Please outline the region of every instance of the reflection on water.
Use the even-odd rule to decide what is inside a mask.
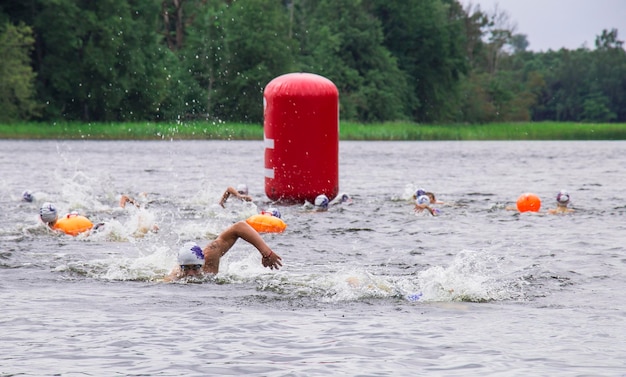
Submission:
[[[342,142],[340,148],[340,190],[351,195],[353,203],[337,204],[325,212],[313,212],[305,206],[271,203],[264,195],[262,142],[191,141],[177,142],[1,141],[0,162],[4,178],[0,184],[0,268],[4,277],[0,289],[7,340],[0,347],[5,374],[101,374],[103,370],[126,374],[245,374],[274,375],[361,374],[366,369],[382,375],[405,375],[408,367],[441,371],[440,358],[450,360],[447,375],[474,373],[499,373],[495,355],[506,353],[510,369],[529,370],[537,374],[591,374],[609,354],[622,352],[612,329],[625,305],[618,292],[609,288],[623,284],[624,205],[621,193],[624,161],[624,142]],[[175,265],[175,251],[189,239],[204,246],[227,226],[271,206],[278,207],[289,227],[284,233],[263,235],[270,246],[283,258],[284,266],[279,272],[263,268],[257,250],[241,240],[223,257],[218,276],[167,284],[158,282]],[[105,226],[92,234],[73,237],[51,233],[37,218],[39,205],[52,201],[62,213],[76,211]],[[438,194],[438,217],[414,214],[411,196],[420,186]],[[505,211],[523,191],[535,193],[543,200],[540,214]],[[224,209],[217,205],[224,188],[246,182],[255,201],[251,204],[230,199]],[[575,214],[560,216],[545,215],[560,188],[569,190]],[[143,207],[118,207],[122,192],[137,197]],[[567,347],[556,348],[546,340],[549,335],[568,334]],[[22,201],[22,192],[28,189],[33,193],[33,203]],[[619,363],[603,363],[605,370],[619,371]],[[535,355],[537,362],[530,368],[522,360]],[[198,338],[180,337],[187,332],[205,334]],[[209,333],[214,353],[206,353]],[[370,358],[388,359],[384,367]],[[452,331],[458,343],[446,340]],[[571,335],[571,327],[585,330]]]

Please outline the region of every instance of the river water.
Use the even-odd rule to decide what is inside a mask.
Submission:
[[[240,240],[222,260],[217,277],[176,283],[158,281],[173,267],[178,246],[191,239],[203,246],[227,226],[272,205],[264,194],[263,141],[6,141],[0,141],[0,303],[0,376],[204,376],[223,375],[288,376],[472,376],[626,376],[626,255],[625,142],[340,142],[340,190],[351,194],[353,203],[333,206],[326,212],[313,212],[301,205],[277,205],[289,227],[284,233],[262,236],[285,263],[280,272],[262,268],[257,250]],[[101,232],[75,237],[53,234],[38,221],[38,207],[45,201],[53,202],[62,213],[75,210],[106,226]],[[442,202],[438,217],[415,215],[410,197],[418,186],[434,192]],[[533,192],[543,200],[539,214],[504,210],[524,192]],[[225,187],[246,182],[255,203],[229,200],[223,209],[217,203]],[[573,215],[547,215],[560,188],[571,193]],[[127,193],[145,203],[142,209],[118,207],[119,194]],[[35,199],[31,204],[20,200],[23,190],[32,190]],[[139,232],[158,223],[159,232]]]

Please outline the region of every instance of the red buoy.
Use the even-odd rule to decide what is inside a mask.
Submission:
[[[518,208],[519,212],[538,212],[541,206],[541,202],[540,198],[536,195],[532,193],[525,193],[520,195],[516,203]]]
[[[301,202],[306,200],[312,203],[317,195],[325,194],[332,200],[338,193],[339,106],[338,91],[335,85],[328,79],[318,75],[309,73],[291,73],[274,78],[264,89],[264,131],[265,153],[265,190],[267,197],[274,201]]]

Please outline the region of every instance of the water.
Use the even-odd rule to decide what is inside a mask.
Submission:
[[[168,284],[159,282],[175,263],[176,249],[186,241],[195,240],[202,246],[229,225],[273,204],[264,195],[262,141],[172,141],[150,142],[41,141],[0,141],[0,272],[0,303],[0,376],[194,376],[223,375],[294,376],[337,375],[362,376],[487,376],[625,376],[626,370],[624,338],[626,334],[624,198],[626,142],[342,142],[340,146],[340,185],[353,199],[353,204],[333,206],[327,213],[313,213],[300,206],[278,206],[288,227],[285,233],[264,235],[265,240],[283,259],[284,267],[278,272],[262,268],[258,251],[241,240],[222,260],[218,276],[199,281]],[[50,233],[36,218],[43,201],[52,201],[62,213],[76,210],[97,222],[106,222],[103,232],[74,238]],[[435,192],[442,201],[440,217],[415,215],[409,196],[420,186]],[[519,213],[504,210],[523,192],[533,192],[543,199],[541,213]],[[225,210],[216,205],[225,187],[247,182],[255,204],[228,200]],[[575,214],[558,216],[544,214],[561,188],[569,189]],[[128,193],[148,204],[144,209],[118,207],[119,194]],[[19,200],[27,188],[35,194],[33,204]],[[159,232],[139,232],[158,223]]]

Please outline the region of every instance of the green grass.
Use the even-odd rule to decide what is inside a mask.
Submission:
[[[626,140],[626,124],[602,124],[558,122],[524,123],[495,123],[479,125],[418,125],[406,123],[393,123],[366,125],[346,122],[341,124],[341,138],[348,140]]]
[[[350,122],[340,122],[340,140],[526,140],[626,140],[626,124],[602,124],[561,122],[495,123],[480,125],[422,125],[398,122],[378,124],[362,124]],[[263,126],[259,124],[225,123],[221,122],[183,122],[163,123],[145,122],[123,123],[80,123],[76,122],[60,123],[30,123],[4,124],[0,125],[0,139],[75,139],[98,140],[204,140],[208,139],[223,140],[263,140]]]
[[[9,139],[78,139],[101,140],[165,140],[180,139],[259,140],[263,140],[263,127],[258,125],[231,123],[205,122],[167,123],[140,122],[128,123],[60,123],[25,123],[0,125],[0,138]]]

